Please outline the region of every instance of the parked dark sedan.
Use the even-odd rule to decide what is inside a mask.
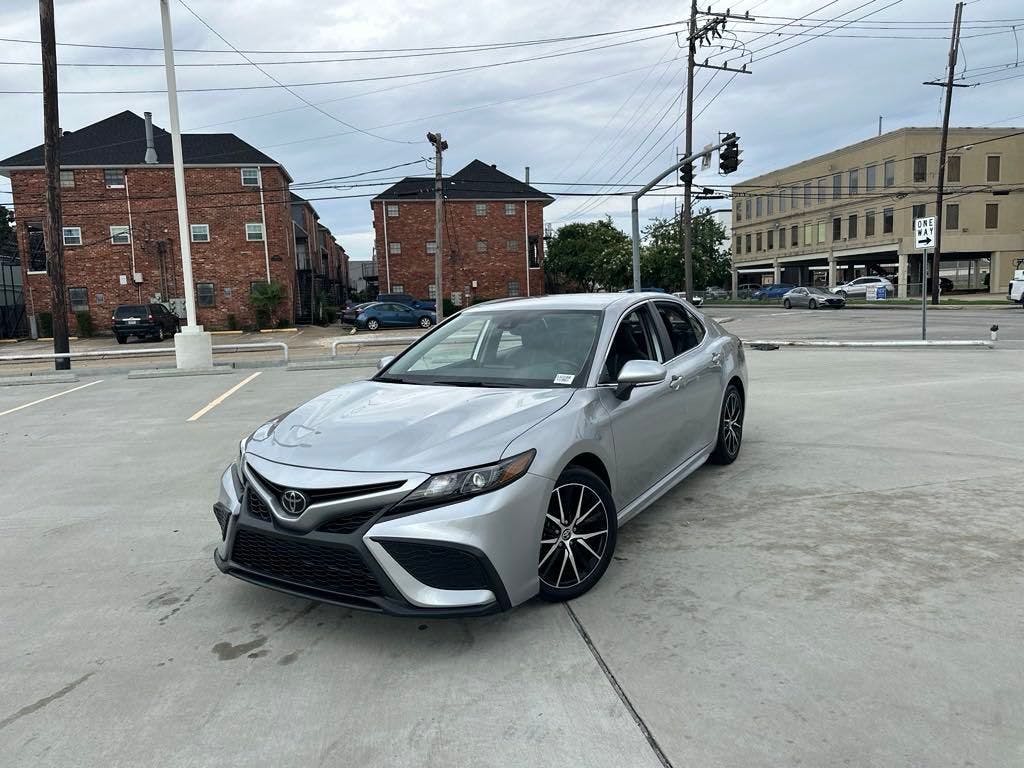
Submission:
[[[373,331],[388,327],[413,327],[430,328],[436,321],[436,316],[434,312],[426,310],[415,309],[402,304],[391,302],[377,302],[364,307],[355,319],[354,324],[359,328]]]
[[[377,296],[376,302],[387,303],[398,303],[415,309],[432,311],[436,311],[436,301],[433,299],[417,299],[410,294],[404,293],[384,293]]]
[[[781,283],[765,286],[752,294],[751,298],[759,300],[770,299],[779,299],[797,286],[791,284]]]
[[[119,344],[125,344],[129,336],[135,336],[140,339],[150,338],[161,341],[180,332],[180,319],[163,305],[155,304],[119,305],[112,314],[112,330]]]

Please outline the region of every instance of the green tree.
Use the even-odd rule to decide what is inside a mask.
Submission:
[[[670,219],[655,218],[642,231],[641,271],[644,286],[655,286],[670,290],[682,290],[685,285],[685,275],[681,255],[682,251],[678,216]],[[693,245],[694,290],[702,290],[712,285],[722,285],[729,280],[731,265],[731,251],[724,245],[727,241],[725,227],[705,208],[692,218]]]
[[[610,217],[588,223],[576,222],[561,227],[546,245],[545,270],[566,290],[579,290],[590,292],[600,289],[617,290],[629,284],[631,266],[631,240],[625,233],[615,227]]]
[[[264,282],[253,285],[249,300],[255,312],[257,320],[257,327],[262,328],[269,327],[274,310],[284,300],[286,293],[285,287],[279,282],[273,281],[268,283]]]
[[[17,251],[16,233],[14,227],[14,213],[4,206],[0,204],[0,256],[13,256]]]

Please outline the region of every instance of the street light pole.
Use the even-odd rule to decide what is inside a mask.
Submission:
[[[197,324],[197,319],[190,245],[191,240],[189,228],[185,189],[185,181],[177,94],[169,0],[159,0],[160,5],[172,146],[173,167],[182,265],[183,286],[186,306],[186,324],[181,333],[175,335],[176,362],[178,368],[212,368],[212,341],[209,333],[203,332],[203,328]]]

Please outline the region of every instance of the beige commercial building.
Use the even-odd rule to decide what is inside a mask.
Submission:
[[[831,286],[864,274],[885,274],[891,276],[901,298],[921,293],[921,252],[915,248],[913,219],[935,215],[939,159],[940,129],[911,127],[893,131],[757,177],[733,187],[733,285],[768,282]],[[952,280],[956,290],[1005,293],[1015,266],[1024,254],[1024,128],[950,128],[942,230],[942,260],[939,274]]]

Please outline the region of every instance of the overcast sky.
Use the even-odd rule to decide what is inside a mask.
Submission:
[[[671,33],[679,26],[497,50],[359,61],[267,65],[266,69],[284,83],[355,80],[364,82],[308,86],[295,89],[338,119],[376,135],[354,132],[279,88],[180,94],[181,117],[184,130],[234,133],[281,162],[297,183],[354,174],[416,161],[431,152],[424,133],[439,129],[449,142],[444,168],[452,173],[476,157],[521,179],[524,166],[531,166],[531,182],[548,193],[595,191],[593,186],[568,187],[569,182],[644,183],[672,162],[680,137],[686,54]],[[708,47],[700,52],[720,63],[750,61],[753,74],[736,76],[713,101],[729,74],[697,71],[695,147],[714,141],[721,130],[739,133],[745,161],[731,183],[876,134],[880,114],[884,129],[941,124],[941,89],[921,84],[944,73],[953,3],[940,0],[847,0],[741,0],[729,4],[762,22],[727,26],[726,44],[755,51],[752,57]],[[468,5],[435,0],[316,1],[308,0],[187,0],[191,8],[238,49],[299,52],[250,55],[257,61],[377,57],[395,54],[313,53],[322,50],[404,49],[537,40],[622,30],[679,21],[681,0],[625,0],[552,3],[548,0],[482,0]],[[157,0],[56,0],[57,42],[160,47],[162,43]],[[1007,26],[980,22],[1024,17],[1020,0],[976,0],[965,7],[961,69],[969,83],[1023,72],[996,68],[1023,59]],[[302,191],[353,258],[370,258],[372,227],[368,198],[385,186]],[[1024,78],[955,90],[952,125],[1018,125],[1023,122]],[[166,94],[61,94],[61,127],[70,131],[121,111],[153,111],[155,123],[168,129]],[[41,96],[0,93],[0,156],[8,156],[42,142]],[[162,90],[165,84],[162,67],[77,68],[60,69],[60,90]],[[561,198],[547,209],[546,220],[555,224],[610,215],[628,232],[629,198]],[[179,89],[274,85],[268,77],[247,65],[227,67],[179,67]],[[34,0],[4,0],[0,5],[0,37],[39,40],[38,5]],[[177,0],[171,2],[176,48],[211,49],[226,46]],[[60,47],[59,62],[162,63],[159,52]],[[40,89],[40,67],[0,64],[0,91]],[[756,37],[786,22],[766,17],[855,20],[877,12],[816,40],[828,28],[806,19],[781,31],[798,35]],[[0,42],[3,62],[39,62],[38,45]],[[237,53],[180,53],[178,63],[245,63]],[[651,197],[640,209],[643,218],[673,213],[672,197]],[[420,164],[366,176],[372,180],[433,173]],[[549,55],[549,58],[458,73],[424,73]],[[9,182],[0,178],[0,202],[10,203]],[[697,179],[722,184],[713,170]],[[356,199],[315,199],[360,194]]]

